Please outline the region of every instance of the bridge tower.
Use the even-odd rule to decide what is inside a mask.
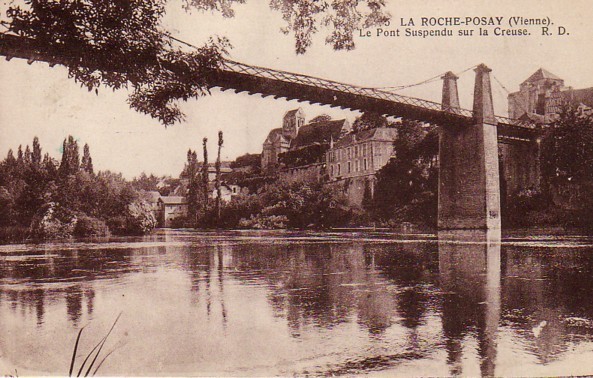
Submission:
[[[439,176],[438,225],[439,229],[501,229],[500,210],[500,193],[497,130],[497,124],[494,113],[490,80],[490,69],[482,63],[474,70],[476,74],[474,92],[473,112],[474,114],[472,124],[462,126],[442,125],[439,129]],[[442,106],[443,110],[454,111],[459,105],[457,78],[453,73],[449,72],[443,76],[443,89]]]

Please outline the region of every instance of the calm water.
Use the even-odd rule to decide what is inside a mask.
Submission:
[[[86,325],[80,342],[79,362],[106,333],[119,313],[123,313],[101,354],[112,352],[102,365],[98,375],[347,375],[366,374],[391,376],[500,375],[504,376],[593,374],[593,239],[582,237],[503,237],[474,233],[427,235],[405,235],[374,233],[209,233],[165,231],[149,237],[94,243],[0,246],[0,370],[0,374],[47,374],[66,375],[78,329]]]

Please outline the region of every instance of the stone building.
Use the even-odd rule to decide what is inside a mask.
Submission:
[[[522,83],[518,92],[510,93],[508,97],[509,118],[529,120],[538,123],[543,124],[551,122],[561,110],[564,104],[569,103],[579,106],[593,107],[593,88],[575,89],[571,87],[565,87],[563,79],[544,69],[540,68]]]
[[[544,69],[540,68],[520,84],[519,91],[508,94],[508,105],[509,117],[532,122],[544,126],[555,120],[565,104],[572,104],[585,111],[590,111],[593,106],[593,88],[575,89],[571,87],[566,87],[563,79]],[[525,190],[539,190],[541,177],[540,168],[540,150],[539,139],[531,143],[514,143],[510,141],[499,142],[499,152],[501,188],[501,197],[503,201]],[[572,207],[580,189],[571,184],[571,186],[555,188],[554,202],[566,207]]]
[[[261,157],[262,170],[268,171],[279,170],[291,176],[299,175],[302,170],[309,172],[319,172],[318,176],[322,174],[325,163],[325,152],[330,148],[330,144],[350,132],[351,126],[347,120],[333,120],[322,117],[306,124],[304,112],[299,108],[287,112],[283,118],[283,127],[271,130],[263,145],[263,149]]]
[[[159,206],[160,210],[157,219],[159,227],[171,227],[173,222],[175,219],[187,216],[188,210],[188,203],[186,197],[180,196],[161,196],[158,201]]]
[[[287,111],[283,118],[282,127],[273,129],[269,133],[263,144],[263,148],[261,156],[261,166],[262,170],[268,170],[276,168],[278,164],[279,155],[284,152],[288,151],[290,149],[291,141],[296,137],[301,126],[303,126],[305,122],[305,115],[302,108]]]
[[[362,205],[366,190],[371,197],[373,195],[377,172],[387,163],[394,153],[393,143],[397,135],[397,129],[383,127],[370,129],[348,134],[334,142],[326,154],[327,173],[330,181],[336,184],[342,184],[350,203],[357,205]]]

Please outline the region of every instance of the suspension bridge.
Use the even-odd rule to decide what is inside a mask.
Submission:
[[[534,124],[511,119],[494,114],[489,74],[490,70],[484,65],[477,66],[474,93],[474,106],[472,110],[464,109],[459,106],[456,77],[451,71],[443,76],[443,99],[441,103],[405,96],[378,88],[367,88],[306,75],[250,65],[225,59],[217,70],[211,74],[208,81],[210,87],[262,95],[342,108],[416,120],[441,126],[440,148],[439,203],[439,227],[446,229],[485,228],[500,228],[500,191],[497,142],[528,145],[529,152],[540,131]],[[13,58],[26,59],[30,64],[36,61],[48,62],[51,66],[57,64],[68,65],[76,55],[65,51],[52,50],[30,39],[4,33],[0,35],[0,54],[9,60]]]

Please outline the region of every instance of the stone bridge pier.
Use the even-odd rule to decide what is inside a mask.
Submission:
[[[474,87],[473,118],[470,125],[442,125],[439,129],[439,167],[438,210],[438,229],[501,229],[500,192],[497,123],[494,113],[490,77],[491,70],[482,63],[474,70],[476,74]],[[442,108],[451,112],[460,107],[457,86],[457,77],[449,71],[443,78]]]

